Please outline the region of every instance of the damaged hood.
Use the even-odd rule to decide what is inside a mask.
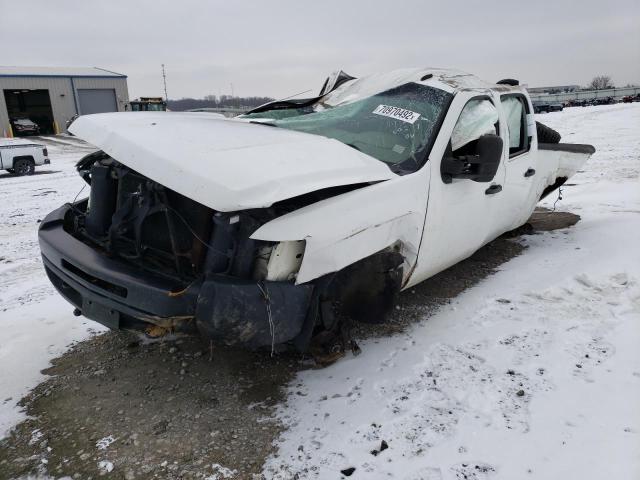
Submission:
[[[75,135],[102,150],[120,163],[181,194],[218,211],[232,211],[269,206],[278,201],[330,187],[391,179],[396,176],[384,163],[339,142],[325,137],[212,116],[206,113],[154,112],[130,112],[87,115],[79,117],[68,129]]]

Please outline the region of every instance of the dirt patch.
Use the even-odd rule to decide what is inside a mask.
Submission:
[[[554,211],[544,208],[537,208],[532,215],[528,222],[532,227],[532,231],[537,232],[550,231],[569,227],[575,225],[580,220],[580,216],[569,212]]]
[[[47,371],[52,377],[37,387],[21,402],[30,417],[0,443],[0,478],[17,478],[30,475],[87,479],[92,478],[145,479],[158,478],[181,479],[198,478],[221,479],[235,470],[234,479],[259,479],[264,459],[273,452],[273,443],[283,428],[273,418],[274,409],[283,400],[284,390],[299,370],[310,367],[310,361],[299,355],[281,355],[271,358],[268,354],[221,348],[213,349],[198,338],[184,338],[177,341],[142,344],[136,337],[120,332],[110,332],[77,345],[53,363]],[[539,209],[534,213],[529,224],[488,244],[468,259],[402,293],[391,321],[384,325],[358,325],[353,332],[357,338],[386,335],[400,331],[416,321],[424,318],[468,288],[495,271],[503,263],[521,253],[525,247],[516,239],[520,234],[569,227],[580,219],[576,215]]]
[[[113,464],[113,478],[198,478],[200,473],[214,474],[209,464],[216,463],[244,472],[242,478],[261,471],[262,459],[270,453],[272,440],[279,432],[279,426],[269,419],[274,405],[282,399],[282,385],[289,383],[300,362],[285,356],[270,358],[265,355],[228,349],[211,350],[198,338],[186,338],[173,342],[142,344],[132,335],[120,332],[111,332],[77,345],[54,363],[46,372],[54,377],[36,388],[23,402],[32,418],[21,424],[9,440],[0,445],[0,477],[4,478],[37,473],[58,476],[78,474],[82,479],[99,476],[101,461]]]

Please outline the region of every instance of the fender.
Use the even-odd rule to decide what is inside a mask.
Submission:
[[[404,259],[404,286],[414,269],[421,239],[428,200],[430,169],[423,168],[417,172],[375,184],[310,205],[266,223],[251,235],[253,239],[280,242],[302,240],[306,242],[304,257],[296,280],[297,284],[305,283],[326,274],[338,271],[362,259],[393,245],[398,248]]]

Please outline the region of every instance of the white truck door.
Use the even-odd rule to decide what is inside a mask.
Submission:
[[[506,176],[503,188],[504,200],[502,204],[503,210],[501,217],[504,221],[503,230],[507,231],[519,227],[527,221],[537,202],[540,193],[536,191],[537,178],[541,172],[536,172],[536,140],[532,131],[535,127],[526,97],[521,93],[501,95],[500,99],[508,134],[507,145]]]
[[[501,124],[496,106],[500,99],[490,91],[484,92],[460,92],[454,97],[427,164],[431,168],[430,189],[423,239],[420,248],[416,271],[411,279],[411,285],[421,281],[469,256],[488,241],[500,234],[500,222],[498,218],[503,197],[502,187],[505,179],[504,165],[506,157],[504,145],[499,167],[493,179],[487,182],[453,178],[452,183],[445,183],[440,170],[442,158],[448,156],[468,155],[475,151],[475,144],[480,136],[489,133],[499,134],[507,146],[506,132]]]

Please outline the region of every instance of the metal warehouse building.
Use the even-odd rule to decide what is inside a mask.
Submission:
[[[42,133],[59,133],[65,131],[67,121],[76,114],[80,115],[105,112],[124,111],[129,100],[126,75],[121,74],[95,67],[87,68],[31,67],[0,66],[0,136],[12,136],[11,119],[28,118],[39,125]]]

